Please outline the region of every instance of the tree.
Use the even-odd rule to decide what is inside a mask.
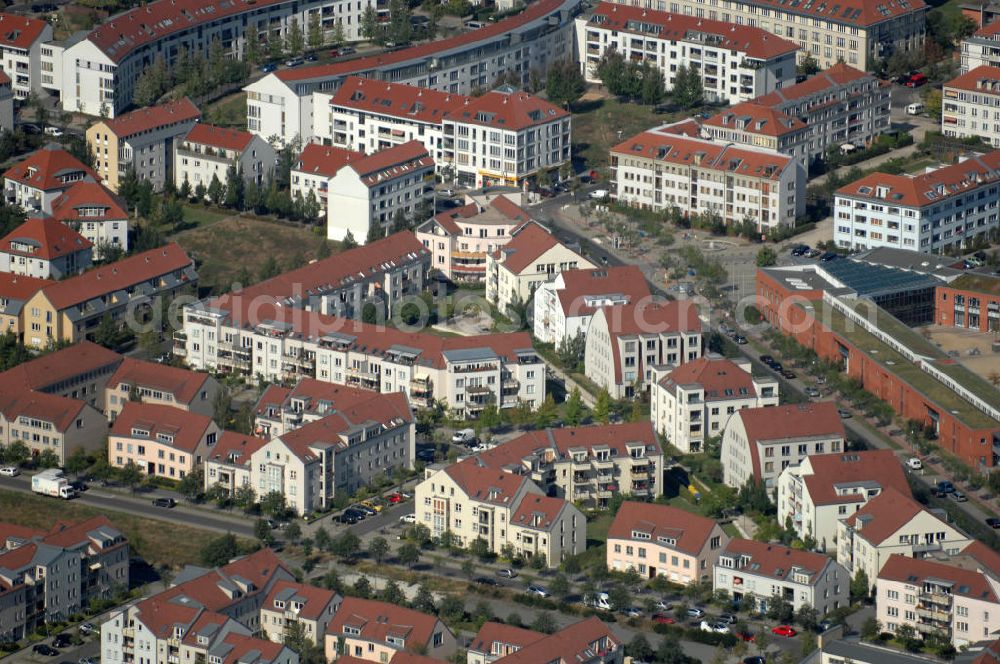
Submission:
[[[803,604],[795,614],[795,622],[802,626],[803,629],[810,632],[815,630],[819,622],[819,615],[817,610],[813,607],[807,604]]]
[[[338,48],[344,45],[346,41],[346,36],[342,22],[338,19],[335,23],[333,33],[331,37],[331,43]]]
[[[585,408],[579,388],[574,386],[567,399],[564,409],[564,418],[568,426],[577,426],[582,422],[585,412]]]
[[[418,547],[411,542],[406,542],[397,550],[397,556],[399,563],[411,567],[418,562],[420,555],[420,551]]]
[[[772,620],[782,623],[787,623],[792,620],[794,613],[792,605],[780,595],[774,595],[767,600],[767,617]]]
[[[869,616],[862,624],[860,631],[861,639],[867,641],[877,641],[882,631],[881,623],[873,616]]]
[[[214,173],[207,190],[207,194],[212,203],[216,205],[220,205],[223,203],[225,195],[225,189],[222,184],[217,175]]]
[[[94,464],[95,459],[91,456],[82,448],[77,447],[67,458],[65,465],[65,471],[76,476],[80,475]]]
[[[389,551],[389,545],[386,539],[380,536],[372,539],[368,547],[368,551],[369,555],[379,566],[385,558]]]
[[[360,598],[367,599],[371,597],[372,591],[372,587],[369,579],[365,576],[360,576],[355,582],[353,586],[353,594]]]
[[[299,541],[302,536],[302,531],[301,527],[297,521],[291,521],[284,529],[284,536],[290,541],[294,543]]]
[[[256,504],[256,492],[251,484],[244,484],[236,488],[233,494],[233,504],[244,512],[250,512]]]
[[[491,401],[483,409],[479,418],[479,424],[483,429],[490,430],[500,427],[502,423],[502,415],[495,403]]]
[[[397,46],[408,43],[411,39],[412,25],[410,18],[411,14],[407,0],[390,0],[389,5],[389,17],[388,36]]]
[[[143,473],[140,467],[132,461],[130,459],[125,466],[119,470],[118,477],[120,482],[129,488],[130,492],[134,492],[136,488],[143,480]]]
[[[812,54],[807,51],[805,56],[796,68],[798,75],[807,77],[812,76],[820,71],[819,64]]]
[[[363,38],[369,41],[373,41],[378,33],[378,22],[376,13],[373,5],[370,4],[366,6],[361,18],[361,26],[360,31]]]
[[[244,60],[248,63],[253,66],[257,65],[261,60],[261,52],[259,35],[256,29],[252,29],[249,27],[244,30]]]
[[[360,538],[352,531],[349,530],[344,532],[332,541],[330,549],[332,553],[343,561],[350,561],[355,559],[360,551]]]
[[[475,564],[471,558],[467,558],[467,559],[463,561],[461,568],[462,573],[470,580],[475,573]]]
[[[443,601],[439,610],[440,614],[447,622],[452,623],[462,620],[465,614],[465,606],[462,599],[453,595],[447,595]]]
[[[256,519],[254,526],[254,535],[260,542],[266,546],[270,545],[273,541],[273,537],[270,526],[265,519]]]
[[[852,579],[850,585],[850,596],[853,601],[866,601],[869,597],[871,585],[866,573],[864,570],[859,568]]]
[[[933,118],[937,118],[941,117],[942,109],[942,92],[940,89],[932,88],[928,88],[925,94],[924,99],[925,110],[929,117]]]
[[[609,424],[611,413],[611,398],[609,393],[606,388],[602,388],[598,395],[593,411],[593,416],[596,421],[603,424]]]
[[[281,491],[274,490],[261,497],[260,501],[261,511],[268,516],[279,517],[284,515],[286,511],[285,496]]]
[[[390,579],[386,584],[382,591],[381,596],[382,601],[396,605],[402,605],[405,601],[405,597],[399,586],[394,580]]]
[[[287,49],[290,54],[294,56],[298,56],[302,54],[304,46],[303,32],[297,18],[293,17],[290,23],[287,34]]]
[[[268,46],[269,48],[269,58],[272,60],[280,60],[285,52],[285,45],[284,41],[279,33],[274,33],[269,36]]]
[[[94,335],[94,342],[112,350],[118,348],[120,332],[118,327],[110,313],[106,313],[102,318]]]
[[[548,393],[542,403],[537,410],[535,414],[535,423],[538,428],[545,428],[550,426],[554,422],[558,415],[558,410],[554,401],[552,394]]]
[[[236,210],[243,209],[245,183],[243,175],[235,165],[230,165],[227,171],[224,200],[225,207]]]
[[[314,536],[314,541],[317,548],[322,551],[327,551],[331,549],[332,540],[326,529],[321,525],[317,530]]]
[[[702,104],[704,92],[700,72],[696,69],[680,65],[675,74],[675,82],[672,94],[674,101],[683,108],[689,109]]]
[[[358,245],[350,230],[348,230],[344,238],[341,242],[341,249],[346,250],[358,247]]]
[[[635,661],[651,661],[654,655],[654,651],[643,634],[639,632],[626,646],[626,651],[631,658]]]
[[[555,632],[557,628],[555,621],[552,616],[548,611],[542,611],[537,615],[535,620],[531,626],[532,630],[545,634],[551,634]]]
[[[321,21],[320,11],[315,11],[309,14],[308,31],[308,45],[310,49],[315,50],[321,48],[324,44],[324,33]]]
[[[550,66],[546,77],[546,93],[550,102],[567,107],[580,98],[586,89],[586,84],[579,66],[572,59],[565,59],[554,63]]]
[[[561,599],[570,593],[570,584],[564,573],[558,573],[553,578],[549,585],[549,588],[554,596]]]
[[[768,246],[764,246],[758,252],[756,258],[756,265],[759,267],[769,267],[775,265],[777,261],[777,255],[774,249]]]
[[[235,536],[231,533],[226,534],[210,540],[202,547],[200,554],[201,562],[208,567],[218,567],[226,564],[233,558],[239,554],[239,547]]]
[[[908,651],[915,652],[920,649],[921,639],[913,625],[905,622],[898,625],[895,630],[895,639]]]
[[[433,615],[438,611],[434,601],[432,593],[426,585],[421,583],[418,588],[417,592],[411,604],[413,609]]]
[[[45,449],[36,458],[37,465],[42,468],[54,468],[60,466],[60,460],[57,454],[52,449]]]
[[[596,75],[611,94],[621,96],[627,93],[631,85],[629,78],[630,74],[628,65],[623,55],[614,49],[609,49],[601,59],[595,70]]]
[[[661,103],[666,94],[666,89],[664,77],[661,71],[649,61],[644,61],[641,66],[639,73],[641,80],[641,87],[640,96],[643,104],[650,105],[656,105]]]
[[[619,612],[629,608],[631,604],[631,596],[627,589],[622,584],[616,584],[608,590],[608,602],[611,607],[612,611]]]
[[[474,540],[473,540],[469,547],[470,552],[479,559],[484,560],[488,558],[492,555],[488,542],[481,537],[478,537]]]

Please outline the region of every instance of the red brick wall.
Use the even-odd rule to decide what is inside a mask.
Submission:
[[[945,286],[936,288],[935,299],[935,315],[934,319],[936,324],[947,326],[955,326],[955,307],[954,303],[956,295],[964,296],[964,304],[959,307],[965,312],[965,319],[961,327],[965,329],[976,329],[983,332],[988,332],[988,304],[992,302],[1000,305],[1000,295],[990,295],[980,292],[964,290],[958,290]],[[979,324],[974,328],[969,328],[969,300],[976,297],[979,301]]]

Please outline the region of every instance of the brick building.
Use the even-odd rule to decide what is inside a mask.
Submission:
[[[980,274],[968,273],[945,285],[937,286],[935,296],[935,310],[934,323],[941,325],[995,333],[1000,331],[1000,278]]]

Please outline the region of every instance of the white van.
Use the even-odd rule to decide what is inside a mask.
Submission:
[[[909,104],[906,108],[907,114],[912,115],[919,115],[925,112],[925,108],[924,104],[919,102]]]
[[[452,437],[452,443],[465,444],[473,442],[475,439],[475,433],[474,429],[469,428],[455,432]]]

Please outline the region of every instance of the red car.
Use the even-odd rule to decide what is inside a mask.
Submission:
[[[403,499],[401,495],[397,493],[392,493],[387,496],[388,503],[394,504],[402,502]]]
[[[671,617],[661,613],[657,613],[652,616],[652,620],[657,623],[662,624],[675,624],[675,619]]]
[[[754,634],[750,632],[737,632],[735,636],[741,640],[748,643],[755,643],[756,639]]]
[[[918,72],[911,75],[909,79],[905,84],[908,87],[915,88],[927,83],[927,77],[923,74]]]
[[[790,638],[796,636],[797,633],[795,629],[790,626],[786,625],[780,625],[775,627],[771,630],[774,635],[784,637]]]

